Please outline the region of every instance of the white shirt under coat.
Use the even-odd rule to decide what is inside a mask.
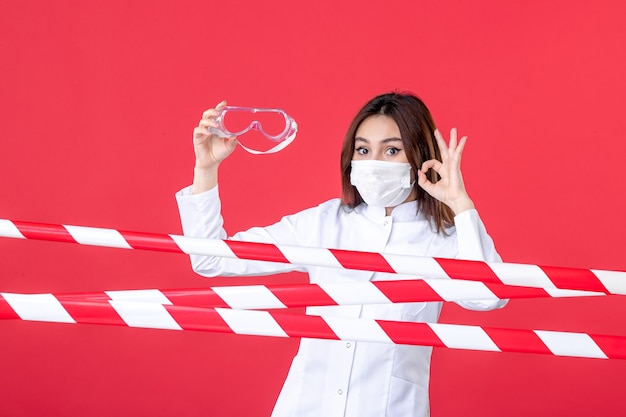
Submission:
[[[429,383],[431,347],[364,342],[336,341],[303,338],[273,412],[273,417],[381,417],[385,416],[422,417],[429,415],[428,387]],[[283,218],[277,223],[267,227],[257,227],[236,234],[229,239],[255,242],[376,252],[394,254],[479,260],[500,262],[500,258],[476,210],[464,211],[455,217],[455,226],[446,230],[447,235],[437,234],[427,220],[418,212],[416,201],[398,205],[388,217],[384,209],[363,204],[351,210],[342,205],[340,199],[332,199],[317,206]],[[308,272],[311,283],[401,279],[399,275],[236,259],[191,255],[193,271],[208,277],[225,276],[265,275],[293,271]],[[190,186],[176,194],[185,236],[226,240],[217,186],[201,194],[192,195]],[[307,307],[306,314],[416,322],[437,322],[443,303],[430,302],[383,305],[367,305],[324,307]],[[487,310],[503,306],[507,301],[460,301],[463,307],[479,310]]]

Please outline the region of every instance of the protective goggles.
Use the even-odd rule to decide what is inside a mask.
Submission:
[[[284,111],[280,109],[270,108],[258,108],[231,106],[225,106],[215,120],[219,127],[208,129],[215,135],[222,137],[230,137],[235,136],[239,137],[251,131],[257,131],[267,139],[277,144],[267,150],[257,150],[252,148],[262,148],[267,147],[266,143],[252,143],[246,139],[239,139],[239,144],[247,151],[253,154],[261,154],[274,153],[283,149],[291,143],[295,138],[298,127],[296,121]]]

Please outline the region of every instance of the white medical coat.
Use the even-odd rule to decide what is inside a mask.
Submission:
[[[429,415],[428,393],[431,347],[377,343],[323,340],[303,338],[273,412],[272,417],[380,417],[384,416],[421,417]],[[465,211],[455,217],[455,226],[446,230],[446,235],[435,233],[430,223],[418,212],[416,201],[397,206],[388,217],[384,209],[363,204],[353,209],[345,208],[339,199],[332,199],[317,206],[284,218],[276,224],[235,234],[231,239],[289,245],[356,250],[394,254],[496,261],[500,258],[476,210]],[[203,276],[228,276],[263,275],[292,271],[308,272],[311,283],[401,279],[399,275],[306,266],[191,255],[192,268]],[[193,196],[188,186],[176,195],[185,236],[219,239],[226,239],[217,187]],[[307,307],[307,314],[417,322],[437,322],[443,303],[431,302],[382,305]],[[506,301],[465,301],[458,303],[469,309],[486,310],[502,306]]]

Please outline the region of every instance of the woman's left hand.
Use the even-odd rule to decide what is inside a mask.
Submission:
[[[464,136],[457,142],[457,133],[456,128],[452,128],[450,132],[450,138],[449,145],[446,145],[445,141],[438,129],[434,133],[441,155],[442,162],[434,159],[423,162],[420,172],[418,170],[418,184],[430,195],[450,207],[456,215],[466,210],[473,209],[474,205],[466,192],[460,168],[461,156],[468,137]],[[432,169],[439,174],[440,180],[434,183],[430,181],[426,175],[429,169]]]

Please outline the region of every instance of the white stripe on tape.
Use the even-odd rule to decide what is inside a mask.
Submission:
[[[423,280],[446,301],[473,300],[493,300],[498,298],[484,283],[472,281],[432,279],[430,280]]]
[[[10,220],[4,219],[0,219],[0,236],[12,238],[18,238],[25,239],[25,238],[16,226]]]
[[[391,339],[383,330],[378,323],[373,320],[363,319],[351,319],[342,317],[330,316],[322,316],[323,319],[341,340],[353,340],[374,342],[393,343]]]
[[[117,230],[100,228],[87,227],[67,225],[62,225],[79,244],[111,247],[127,249],[133,249]]]
[[[382,254],[385,259],[396,273],[399,274],[419,276],[425,278],[449,278],[445,271],[434,258],[416,257],[404,255],[388,255]]]
[[[279,250],[291,264],[298,265],[310,265],[313,263],[317,266],[323,267],[338,268],[342,267],[336,257],[327,249],[308,247],[304,247],[285,245],[276,245]]]
[[[448,348],[469,349],[492,351],[501,351],[484,330],[478,326],[461,326],[449,324],[437,323],[427,323],[428,325]]]
[[[604,353],[589,335],[581,333],[568,333],[551,331],[533,330],[544,343],[548,347],[552,353],[558,356],[573,356],[608,359]]]
[[[145,302],[164,305],[172,305],[172,303],[159,289],[144,289],[140,290],[122,290],[104,291],[112,300],[118,301],[122,301]]]
[[[597,296],[603,296],[607,294],[600,292],[585,291],[579,290],[570,290],[554,288],[543,288],[550,296],[555,298],[566,297],[574,297]]]
[[[260,311],[253,311],[217,308],[215,310],[236,334],[261,335],[283,337],[289,337],[268,312]]]
[[[116,300],[112,300],[108,303],[113,307],[123,320],[129,327],[147,328],[176,330],[182,330],[182,328],[167,311],[163,305],[154,303]]]
[[[372,304],[390,304],[391,302],[388,297],[383,294],[375,285],[368,281],[364,282],[338,283],[320,283],[317,285],[321,288],[339,305]]]
[[[230,307],[235,309],[280,308],[287,308],[268,288],[262,285],[250,285],[252,286],[232,287],[212,287],[212,290],[224,300]]]
[[[206,239],[182,236],[178,235],[169,235],[184,253],[190,254],[211,256],[215,256],[233,258],[237,258],[233,252],[224,241],[215,239]]]
[[[72,323],[76,323],[75,321],[56,298],[51,294],[21,294],[1,293],[2,296],[9,304],[22,320],[26,320],[51,322]]]
[[[540,267],[535,265],[505,263],[487,262],[488,265],[504,284],[512,285],[525,286],[539,288],[555,288],[554,284]]]
[[[626,295],[626,273],[619,271],[610,271],[596,270],[592,269],[591,271],[602,283],[608,291],[614,294],[621,294]]]

